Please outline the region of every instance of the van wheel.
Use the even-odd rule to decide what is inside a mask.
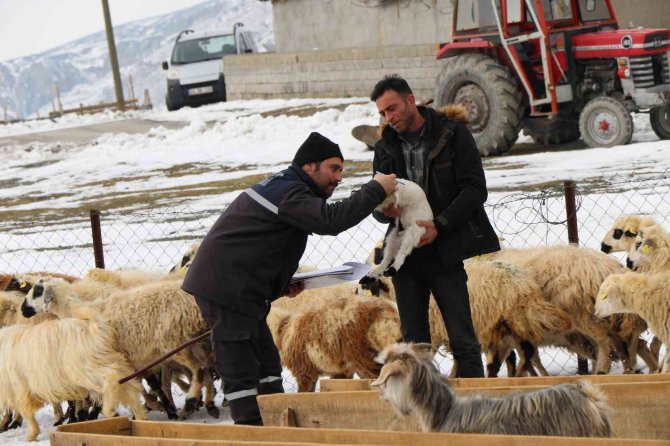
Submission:
[[[613,98],[605,96],[600,96],[594,98],[589,101],[580,113],[579,126],[582,137],[587,145],[591,147],[612,147],[629,143],[632,137],[634,127],[632,117],[621,102]]]
[[[165,102],[168,111],[175,111],[182,107],[178,106],[172,105],[171,100],[170,102],[169,96],[166,96]]]

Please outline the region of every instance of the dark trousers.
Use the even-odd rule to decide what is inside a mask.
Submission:
[[[458,363],[458,377],[484,377],[480,346],[473,326],[467,286],[467,276],[462,262],[451,265],[445,265],[433,245],[429,245],[420,249],[415,249],[392,279],[394,284],[404,341],[418,343],[431,343],[428,313],[430,294],[432,292],[445,324],[453,354]]]
[[[256,397],[259,394],[280,393],[284,391],[281,376],[282,368],[278,351],[265,320],[238,313],[207,299],[196,297],[196,301],[206,322],[212,331],[211,342],[215,360],[215,368],[222,380],[222,388],[231,411],[231,416],[235,424],[262,425],[262,419]]]

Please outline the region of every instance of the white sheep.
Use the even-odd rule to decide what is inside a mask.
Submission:
[[[627,252],[633,245],[636,237],[642,228],[658,225],[652,217],[633,214],[621,214],[614,222],[612,226],[605,235],[601,243],[601,249],[604,253]]]
[[[560,307],[572,316],[573,329],[593,340],[597,347],[597,358],[593,373],[608,373],[610,366],[610,355],[613,345],[617,353],[621,355],[626,373],[634,373],[637,354],[641,355],[650,368],[655,366],[656,361],[644,342],[639,344],[639,335],[646,330],[645,322],[635,315],[624,315],[618,321],[611,317],[604,321],[594,317],[594,304],[601,283],[609,274],[623,273],[626,269],[614,258],[594,249],[567,245],[561,245],[522,249],[504,249],[496,253],[481,256],[480,259],[501,260],[521,266],[533,276],[548,301]]]
[[[324,375],[352,376],[356,372],[363,378],[375,378],[381,366],[374,361],[374,356],[387,345],[397,342],[401,337],[399,318],[395,304],[385,299],[372,299],[351,294],[350,296],[323,296],[291,311],[273,306],[267,318],[267,322],[279,351],[282,362],[292,373],[296,379],[299,391],[314,391],[319,376]]]
[[[418,244],[425,231],[424,227],[418,225],[416,221],[433,221],[433,214],[423,189],[418,185],[408,180],[398,180],[396,191],[379,205],[377,209],[381,210],[392,204],[400,208],[400,216],[395,219],[395,225],[386,236],[383,259],[380,264],[371,270],[367,275],[372,278],[378,278],[384,275],[393,275],[403,264],[406,258]]]
[[[389,346],[381,354],[379,360],[384,364],[378,379],[372,382],[371,386],[379,388],[381,398],[388,401],[400,416],[414,414],[423,432],[443,432],[497,434],[597,437],[612,437],[612,432],[609,415],[611,411],[599,389],[586,381],[570,384],[563,384],[525,393],[514,393],[499,397],[485,395],[459,396],[453,392],[446,377],[440,374],[433,361],[429,344],[406,344],[402,343]]]
[[[182,291],[180,287],[181,281],[160,281],[125,290],[118,291],[105,299],[92,302],[84,301],[78,298],[74,285],[57,279],[42,279],[27,295],[24,304],[27,313],[51,312],[61,318],[72,317],[89,318],[100,313],[102,319],[110,325],[117,335],[120,349],[127,357],[135,369],[141,368],[157,359],[171,350],[208,330],[193,297]],[[208,343],[184,349],[174,355],[172,359],[190,370],[192,378],[191,387],[184,406],[179,415],[183,419],[195,410],[201,395],[203,383],[208,385],[207,374],[202,371],[210,366],[212,362]],[[160,392],[160,381],[152,385],[153,389]]]
[[[114,332],[105,323],[75,319],[63,319],[54,321],[47,321],[35,326],[16,325],[0,329],[0,363],[4,369],[0,376],[0,410],[16,409],[28,424],[27,441],[35,441],[40,431],[34,414],[45,403],[66,400],[81,400],[92,394],[98,399],[102,399],[104,416],[112,417],[118,404],[129,407],[137,419],[145,419],[145,413],[139,398],[141,387],[137,381],[119,385],[117,381],[134,370],[118,350]]]
[[[95,268],[88,271],[84,276],[84,280],[101,283],[117,289],[126,289],[166,279],[168,275],[161,272],[133,269],[110,270]]]
[[[651,330],[666,346],[670,346],[670,271],[661,273],[645,274],[630,272],[622,274],[614,274],[607,277],[600,287],[598,298],[595,304],[595,316],[604,317],[620,313],[633,313],[641,316],[648,323]],[[670,373],[670,352],[666,357],[661,369],[661,373]]]
[[[653,226],[642,229],[636,238],[634,244],[629,251],[627,261],[627,266],[632,269],[638,272],[650,272],[652,273],[670,271],[670,235],[662,228],[658,226]]]

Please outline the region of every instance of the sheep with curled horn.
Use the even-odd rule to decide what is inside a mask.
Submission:
[[[457,396],[451,389],[447,378],[439,372],[433,362],[430,344],[397,343],[384,348],[378,359],[384,363],[379,378],[370,384],[379,388],[381,398],[388,401],[399,415],[414,414],[424,432],[444,432],[531,435],[595,437],[612,437],[612,430],[608,415],[610,410],[597,387],[583,380],[575,384],[563,384],[522,394],[514,394],[498,397],[484,395],[468,396]]]

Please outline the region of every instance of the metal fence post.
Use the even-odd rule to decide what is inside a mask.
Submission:
[[[576,183],[572,180],[564,180],[564,187],[566,211],[568,235],[568,240],[570,244],[578,245],[579,243],[577,222],[576,195]]]
[[[100,220],[100,211],[96,210],[90,210],[91,229],[92,229],[93,244],[95,263],[96,268],[104,269],[105,268],[103,247],[101,231]]]

